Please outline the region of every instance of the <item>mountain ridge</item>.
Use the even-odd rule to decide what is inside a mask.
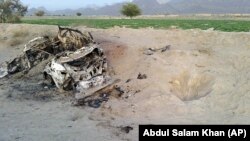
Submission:
[[[204,13],[209,14],[207,13],[216,14],[243,14],[250,13],[250,0],[172,0],[168,1],[164,0],[159,1],[155,0],[133,0],[132,2],[138,5],[142,10],[142,14],[145,15],[171,14],[200,14]],[[120,9],[123,7],[121,6],[127,2],[122,2],[120,3],[116,3],[112,5],[108,5],[101,7],[90,8],[69,9],[61,10],[49,11],[42,7],[38,8],[33,8],[29,9],[27,15],[34,15],[35,12],[42,9],[44,11],[49,15],[74,15],[78,12],[82,13],[84,15],[88,16],[93,15],[100,16],[104,15],[113,16],[120,16]]]

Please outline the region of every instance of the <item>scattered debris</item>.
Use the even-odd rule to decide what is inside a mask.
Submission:
[[[195,64],[195,66],[201,68],[206,67],[203,65]]]
[[[85,98],[91,96],[89,97],[93,96],[94,97],[99,94],[105,93],[109,93],[113,91],[114,89],[114,84],[118,83],[119,82],[121,81],[117,79],[115,80],[111,80],[106,82],[102,85],[90,88],[87,90],[83,92],[84,91],[76,91],[75,93],[75,97],[76,101],[72,104],[75,105],[75,104],[78,105],[84,105],[81,103],[85,102]]]
[[[161,52],[166,52],[164,51],[170,50],[171,46],[172,45],[168,45],[158,50],[161,50]],[[156,51],[157,51],[157,50],[156,49]]]
[[[115,86],[115,90],[119,93],[117,94],[119,98],[120,97],[125,93],[124,90],[120,87],[119,86]]]
[[[133,79],[129,79],[125,82],[128,83]]]
[[[25,74],[29,72],[33,68],[42,62],[46,61],[44,69],[40,71],[43,72],[44,78],[52,85],[56,85],[57,88],[62,89],[67,91],[72,90],[77,93],[82,93],[81,98],[86,97],[100,90],[113,83],[113,82],[107,71],[107,61],[102,49],[99,45],[94,42],[93,37],[89,32],[83,33],[79,30],[68,28],[63,28],[59,26],[58,36],[54,37],[37,37],[27,43],[25,46],[23,53],[19,56],[8,62],[6,62],[0,65],[0,78],[8,76],[21,72]],[[88,102],[95,106],[98,102]],[[46,88],[50,88],[47,85]]]
[[[135,93],[136,94],[141,92],[141,90],[136,90]]]
[[[137,79],[147,79],[147,75],[145,74],[143,74],[139,73],[137,77]]]
[[[156,52],[159,51],[164,52],[171,49],[169,48],[172,46],[168,45],[162,48],[157,49],[149,48],[144,51],[144,54],[147,55],[153,55],[155,51]]]
[[[84,93],[83,92],[75,94],[75,98],[73,102],[72,101],[72,105],[77,106],[81,106],[86,105],[86,103],[91,107],[95,107],[99,108],[100,107],[102,102],[107,100],[105,99],[106,100],[101,99],[100,101],[100,98],[105,98],[106,96],[110,96],[110,93],[115,89],[114,84],[119,82],[121,80],[113,80],[115,81],[110,81],[101,86],[98,86],[88,90]],[[95,105],[97,106],[92,106]]]
[[[130,97],[135,95],[136,94],[141,92],[141,90],[129,90],[126,95],[127,96],[125,96],[122,98],[128,99]]]
[[[107,102],[109,99],[109,94],[100,94],[98,98],[96,99],[90,99],[85,101],[85,103],[87,103],[89,107],[95,108],[99,108],[103,102]]]
[[[145,50],[144,53],[146,55],[153,55],[154,53],[151,49],[150,47],[149,49]]]
[[[99,94],[98,97],[90,97],[92,96],[86,97],[83,99],[77,100],[79,101],[73,101],[76,102],[72,104],[75,106],[81,106],[86,105],[93,108],[99,108],[103,102],[107,102],[109,99],[110,94],[102,93],[104,94]]]
[[[120,127],[121,131],[128,134],[132,129],[133,131],[133,127],[129,126],[124,126],[126,127]]]

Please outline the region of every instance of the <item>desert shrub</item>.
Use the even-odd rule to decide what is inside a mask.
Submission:
[[[188,71],[185,71],[180,74],[172,78],[171,85],[171,91],[179,98],[184,101],[186,101],[198,99],[207,95],[212,91],[212,86],[213,88],[214,81],[213,77],[204,74],[200,74],[193,76],[192,77]]]
[[[17,38],[14,38],[10,40],[9,43],[10,46],[13,47],[20,45],[22,42],[21,40]]]
[[[29,32],[26,30],[21,29],[13,32],[13,37],[15,38],[24,37],[29,35]]]
[[[214,51],[213,52],[212,48],[200,48],[202,49],[198,49],[198,52],[202,54],[211,55],[212,55]]]
[[[10,40],[8,42],[10,46],[17,46],[23,43],[23,39],[30,34],[29,33],[27,30],[20,28],[22,29],[16,30],[12,33],[12,38],[10,38]]]

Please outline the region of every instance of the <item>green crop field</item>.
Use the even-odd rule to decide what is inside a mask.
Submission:
[[[174,26],[178,28],[185,29],[193,29],[198,28],[204,30],[211,28],[215,28],[213,29],[216,30],[228,32],[249,32],[250,30],[250,21],[246,20],[207,20],[201,19],[203,20],[195,19],[24,19],[23,18],[22,23],[33,24],[53,25],[70,26],[78,26],[83,25],[88,27],[97,28],[105,28],[103,29],[110,28],[116,26],[122,27],[124,26],[130,28],[142,28],[151,27],[159,29],[166,29]]]

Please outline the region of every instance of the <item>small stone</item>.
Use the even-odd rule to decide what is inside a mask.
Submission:
[[[140,90],[136,90],[135,93],[136,95],[136,93],[140,93],[142,91]]]
[[[121,131],[127,133],[128,134],[132,129],[133,131],[133,127],[129,126],[124,126],[126,127],[121,127]]]
[[[128,83],[132,80],[130,79],[129,79],[125,82]]]
[[[153,55],[155,53],[153,51],[148,49],[149,50],[144,51],[144,54],[147,55]]]
[[[139,73],[137,79],[147,79],[147,75],[145,74],[143,74]]]
[[[162,51],[160,52],[166,52],[164,51],[170,50],[171,47],[172,46],[168,45],[166,46],[160,50]]]

